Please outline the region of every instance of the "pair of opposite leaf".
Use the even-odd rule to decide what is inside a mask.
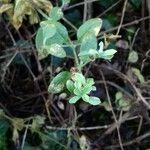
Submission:
[[[73,95],[69,101],[69,103],[73,104],[75,103],[81,99],[86,102],[91,104],[92,105],[96,105],[100,104],[100,99],[96,97],[90,96],[89,95],[91,91],[96,90],[96,87],[92,85],[94,85],[94,80],[91,78],[85,78],[82,73],[74,72],[76,73],[71,73],[67,71],[63,71],[56,76],[54,78],[51,82],[49,86],[48,91],[56,94],[62,92],[66,87],[72,96]]]
[[[99,50],[94,49],[90,49],[87,53],[87,51],[83,51],[79,53],[79,58],[80,56],[81,61],[84,61],[81,63],[87,63],[91,61],[93,61],[98,58],[107,59],[105,60],[110,60],[112,59],[114,55],[117,51],[113,49],[109,49],[104,51],[104,46],[103,42],[100,42],[99,45]]]
[[[66,57],[66,53],[63,47],[63,44],[67,44],[68,42],[68,32],[66,28],[57,20],[59,20],[63,17],[63,13],[59,7],[54,7],[49,14],[48,19],[40,23],[40,27],[36,35],[36,45],[38,52],[39,59],[42,59],[48,56],[48,55],[52,55],[57,57],[62,58]]]
[[[93,87],[94,83],[94,82],[93,78],[89,78],[85,79],[85,77],[80,73],[74,73],[72,76],[72,80],[68,80],[66,83],[66,86],[69,91],[75,95],[69,100],[69,103],[73,104],[80,100],[81,99],[86,102],[91,104],[92,105],[97,105],[101,103],[100,99],[97,97],[89,96],[90,92],[96,90],[96,88],[94,85]]]

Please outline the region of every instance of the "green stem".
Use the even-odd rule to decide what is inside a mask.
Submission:
[[[62,19],[71,27],[76,31],[77,31],[77,28],[69,21],[65,18],[63,17]]]
[[[81,69],[79,61],[75,47],[70,39],[69,38],[69,42],[73,51],[74,57],[75,59],[75,63],[77,68],[80,73],[81,71]]]
[[[49,16],[44,13],[41,9],[37,9],[37,10],[45,19],[49,20]]]

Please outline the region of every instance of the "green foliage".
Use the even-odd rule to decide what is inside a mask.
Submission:
[[[131,105],[131,100],[127,98],[129,97],[125,97],[122,92],[118,91],[115,96],[115,102],[117,106],[117,109],[125,111],[128,111],[130,109]]]
[[[144,77],[140,71],[139,69],[135,68],[132,67],[131,69],[134,75],[137,77],[140,82],[140,83],[144,83],[145,81]]]
[[[94,60],[98,58],[107,59],[105,60],[110,60],[112,59],[114,55],[117,51],[113,49],[109,49],[104,51],[103,48],[103,42],[100,42],[99,45],[99,50],[93,49],[88,50],[90,51],[81,51],[79,54],[80,58],[82,63],[85,64],[92,60]]]
[[[81,41],[86,35],[90,33],[96,36],[97,36],[101,28],[102,24],[102,20],[98,18],[94,18],[96,19],[91,19],[87,21],[82,25],[80,27],[77,32],[77,37],[78,41]]]
[[[71,76],[70,72],[66,71],[62,71],[64,72],[61,72],[56,76],[54,78],[51,82],[48,88],[48,91],[54,93],[60,93],[64,88],[67,81],[68,80],[69,80]]]
[[[58,21],[63,15],[60,8],[56,7],[54,7],[51,11],[49,16],[50,16],[48,20],[44,21],[43,20],[40,24],[40,28],[38,30],[36,37],[36,47],[38,50],[39,54],[39,58],[41,58],[41,59],[46,57],[50,54],[54,56],[62,58],[67,56],[63,48],[62,47],[63,44],[67,44],[68,42],[69,37],[68,36],[68,32],[66,28],[60,23]]]
[[[66,27],[64,26],[59,22],[58,22],[63,16],[63,14],[60,7],[54,7],[51,11],[47,20],[40,23],[40,27],[37,33],[36,38],[36,46],[38,51],[39,57],[40,58],[44,58],[48,56],[49,54],[57,57],[62,58],[67,57],[64,47],[66,47],[67,44],[71,49],[72,52],[73,50],[75,60],[76,68],[79,70],[71,72],[67,71],[60,72],[57,76],[53,78],[48,88],[48,91],[52,93],[59,93],[66,89],[70,92],[70,97],[69,103],[73,104],[80,100],[81,99],[86,102],[91,104],[92,105],[99,105],[101,102],[99,98],[90,96],[90,92],[96,89],[94,85],[94,79],[92,78],[85,78],[85,77],[82,73],[82,68],[88,63],[95,60],[96,59],[103,58],[101,59],[111,60],[114,55],[117,52],[114,49],[104,50],[103,42],[100,42],[99,47],[99,51],[98,49],[97,38],[96,38],[101,28],[102,24],[102,20],[98,18],[91,19],[82,24],[77,31],[77,42],[80,46],[80,47],[79,51],[77,51],[76,47],[71,40],[68,35],[68,33]],[[61,3],[65,4],[69,2],[70,1],[64,1]]]
[[[26,16],[29,16],[29,22],[32,24],[38,23],[39,22],[39,18],[38,14],[36,10],[39,9],[41,9],[47,12],[48,12],[52,9],[52,5],[50,1],[46,0],[15,0],[14,2],[10,0],[0,0],[1,3],[2,1],[2,5],[0,7],[0,14],[6,12],[6,13],[8,16],[10,21],[16,29],[19,29],[22,24],[24,18],[26,18]]]
[[[18,139],[19,139],[19,131],[21,131],[24,127],[24,120],[20,118],[13,118],[12,121],[13,130],[12,137],[13,142],[16,144]]]
[[[62,47],[58,44],[54,43],[56,44],[52,44],[49,46],[44,46],[42,50],[44,51],[42,53],[46,56],[50,54],[57,57],[62,58],[66,57],[66,53]]]
[[[90,49],[95,49],[96,51],[97,47],[97,40],[95,35],[90,33],[88,33],[87,35],[86,33],[86,37],[85,35],[82,41],[80,49],[80,53],[86,53],[90,51]]]
[[[52,23],[50,22],[52,21],[46,20],[48,21],[44,21],[40,23],[40,25],[43,31],[44,37],[44,41],[45,41],[49,38],[50,38],[54,36],[56,32],[56,28],[54,24]]]
[[[133,50],[133,51],[130,52],[128,57],[128,61],[131,63],[136,63],[138,60],[138,53],[137,52]]]
[[[61,9],[62,8],[56,7],[55,7],[50,11],[49,15],[50,19],[55,20],[53,21],[58,21],[59,20],[63,17],[63,13]]]
[[[96,87],[92,85],[94,85],[94,80],[91,78],[87,78],[87,79],[80,73],[76,73],[72,75],[72,80],[69,80],[67,83],[67,88],[71,93],[72,91],[74,95],[69,101],[69,103],[74,104],[72,103],[76,103],[77,101],[81,99],[86,102],[87,102],[93,105],[97,105],[100,104],[100,99],[96,97],[92,97],[88,95],[91,91],[96,90]]]

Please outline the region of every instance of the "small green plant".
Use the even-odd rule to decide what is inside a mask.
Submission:
[[[63,58],[68,57],[64,48],[69,47],[71,52],[74,54],[74,58],[75,66],[69,71],[63,71],[61,72],[53,78],[49,86],[48,91],[55,94],[63,91],[64,90],[68,90],[70,99],[69,98],[69,103],[73,104],[80,100],[82,100],[93,105],[97,105],[101,103],[100,99],[97,97],[90,96],[90,92],[97,89],[94,85],[94,78],[87,78],[83,75],[82,70],[85,65],[100,58],[108,60],[111,60],[116,52],[114,49],[104,50],[103,42],[97,43],[97,37],[102,25],[102,20],[98,18],[94,18],[87,21],[81,25],[77,31],[77,43],[74,43],[69,37],[68,32],[65,26],[58,21],[63,17],[63,13],[61,9],[63,7],[54,7],[46,18],[48,19],[41,22],[36,37],[36,45],[38,52],[40,58],[44,58],[48,56],[48,55],[52,55],[56,57]],[[63,6],[67,1],[63,1]]]
[[[131,107],[132,103],[131,99],[128,98],[130,97],[128,97],[124,94],[122,92],[118,91],[115,95],[115,102],[118,110],[126,111],[130,111],[129,110]]]

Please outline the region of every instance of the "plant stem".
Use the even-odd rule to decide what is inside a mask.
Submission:
[[[49,18],[49,16],[44,13],[41,9],[37,9],[37,10],[44,18],[48,20]]]
[[[71,27],[76,31],[77,31],[77,28],[69,21],[65,18],[63,17],[62,19]]]
[[[79,62],[76,51],[73,45],[72,50],[73,48],[73,52],[75,59],[76,66],[79,71],[80,72],[81,72],[81,68]]]
[[[69,44],[70,44],[73,51],[74,57],[75,59],[75,63],[77,68],[80,73],[81,71],[81,69],[78,57],[76,51],[75,47],[71,40],[70,39],[69,37]]]

